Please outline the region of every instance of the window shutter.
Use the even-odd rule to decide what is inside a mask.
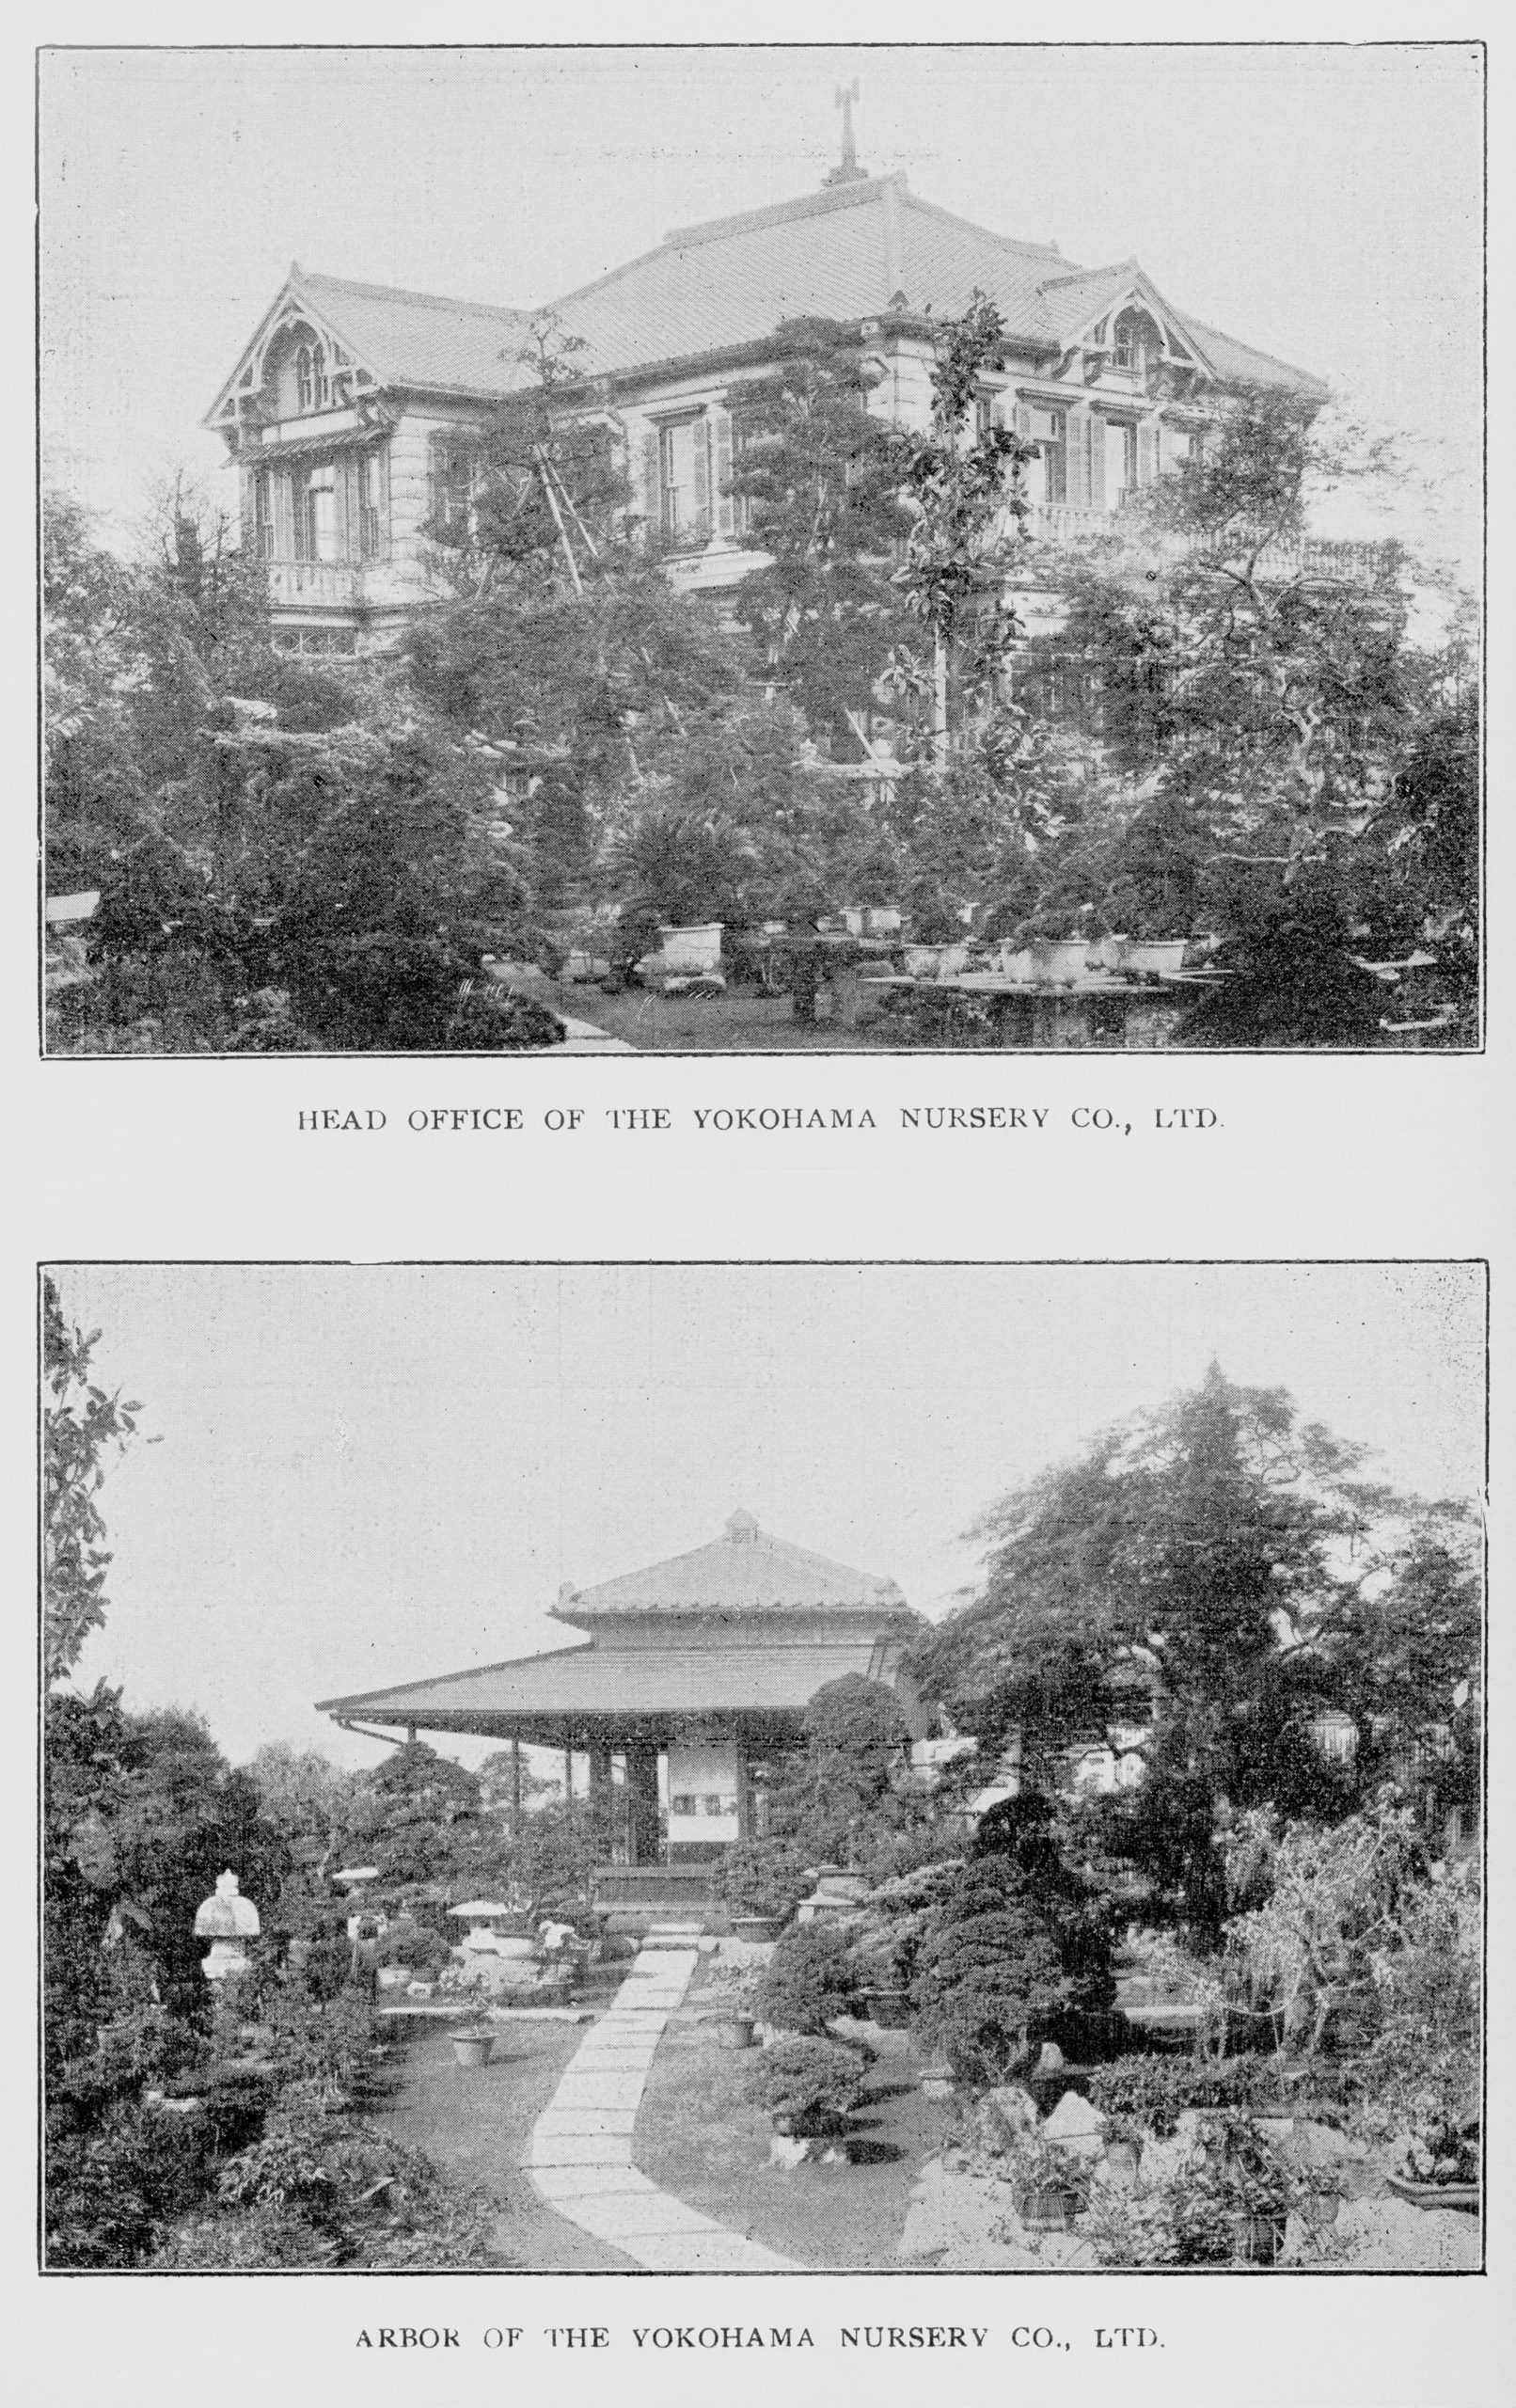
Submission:
[[[340,521],[338,529],[338,554],[340,559],[357,562],[362,557],[360,505],[357,455],[350,451],[340,455],[338,483]]]
[[[1151,485],[1156,480],[1159,473],[1159,428],[1157,420],[1145,419],[1139,421],[1137,447],[1137,483],[1144,487]]]
[[[1092,410],[1086,415],[1086,438],[1089,467],[1089,507],[1098,510],[1105,508],[1105,421]]]
[[[1016,406],[1015,415],[1015,432],[1021,440],[1030,439],[1032,428],[1032,413],[1029,405],[1019,402]]]
[[[728,490],[734,466],[733,423],[730,409],[719,405],[714,412],[717,498],[716,514],[718,532],[723,538],[732,538],[735,529],[734,499]]]
[[[692,427],[693,495],[696,536],[699,541],[707,541],[711,534],[710,419],[703,413]]]
[[[649,425],[644,429],[642,461],[643,467],[644,514],[650,534],[655,541],[661,531],[661,499],[660,436],[656,426]]]
[[[390,547],[390,501],[389,444],[385,442],[377,447],[373,454],[374,503],[377,520],[375,557],[388,559]]]

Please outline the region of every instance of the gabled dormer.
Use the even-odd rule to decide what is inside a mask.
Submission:
[[[1150,399],[1167,399],[1216,381],[1217,370],[1193,332],[1132,258],[1104,269],[1074,273],[1044,282],[1039,291],[1060,346],[1059,378],[1090,386],[1102,385]]]
[[[223,435],[233,452],[240,451],[248,431],[299,426],[335,413],[359,411],[378,399],[382,380],[371,364],[342,336],[308,287],[296,261],[279,293],[212,406],[203,423]]]

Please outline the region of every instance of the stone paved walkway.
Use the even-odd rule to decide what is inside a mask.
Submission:
[[[558,2213],[649,2269],[661,2272],[776,2272],[796,2270],[796,2263],[726,2228],[659,2189],[632,2163],[632,2137],[640,2096],[668,2017],[680,2005],[698,1961],[697,1950],[643,1948],[606,2014],[591,2028],[533,2129],[528,2166],[537,2192]]]

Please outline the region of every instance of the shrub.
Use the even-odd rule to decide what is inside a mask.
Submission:
[[[1111,2115],[1126,2119],[1161,2139],[1173,2134],[1179,2113],[1188,2110],[1277,2105],[1280,2098],[1279,2075],[1272,2058],[1239,2057],[1219,2061],[1133,2052],[1090,2069],[1087,2091],[1093,2103]]]
[[[844,2044],[805,2036],[778,2038],[759,2054],[748,2077],[749,2096],[773,2115],[787,2117],[800,2130],[836,2129],[858,2101],[864,2088],[865,2062],[859,2052]]]
[[[782,1934],[760,1982],[755,1998],[755,2010],[760,2019],[786,2031],[806,2035],[823,2035],[835,2018],[851,2011],[860,1997],[860,1982],[847,1940],[834,1927],[813,1922]]]
[[[1012,1858],[991,1857],[966,1866],[935,1913],[933,1924],[921,1944],[913,1988],[923,2038],[969,2080],[989,2082],[1001,2077],[1047,2032],[1076,1986],[1065,1975],[1056,1939]]]
[[[803,1853],[797,1842],[776,1838],[740,1843],[728,1852],[717,1874],[716,1889],[733,1916],[749,1915],[786,1919],[806,1892]]]

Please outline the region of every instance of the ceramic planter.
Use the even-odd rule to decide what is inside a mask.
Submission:
[[[1110,934],[1092,943],[1088,958],[1088,966],[1113,972],[1118,971],[1127,965],[1131,940],[1124,934]]]
[[[1014,949],[1008,946],[1001,946],[998,965],[1001,974],[1018,983],[1032,984],[1037,974],[1034,954],[1030,948]]]
[[[1088,962],[1089,942],[1083,939],[1041,942],[1033,948],[1035,966],[1039,977],[1055,984],[1071,984],[1085,971]]]
[[[1135,974],[1150,976],[1173,976],[1182,969],[1188,942],[1181,938],[1162,941],[1133,941],[1127,948],[1124,966]]]
[[[729,2015],[718,2020],[716,2026],[718,2039],[722,2047],[731,2050],[747,2050],[756,2046],[754,2018],[743,2015]]]
[[[1032,2231],[1065,2232],[1072,2230],[1078,2208],[1078,2200],[1073,2193],[1055,2187],[1044,2187],[1029,2192],[1019,2210],[1020,2221],[1024,2228]]]
[[[457,2063],[462,2067],[476,2068],[488,2064],[495,2036],[489,2032],[476,2029],[460,2030],[451,2033],[451,2044]]]

